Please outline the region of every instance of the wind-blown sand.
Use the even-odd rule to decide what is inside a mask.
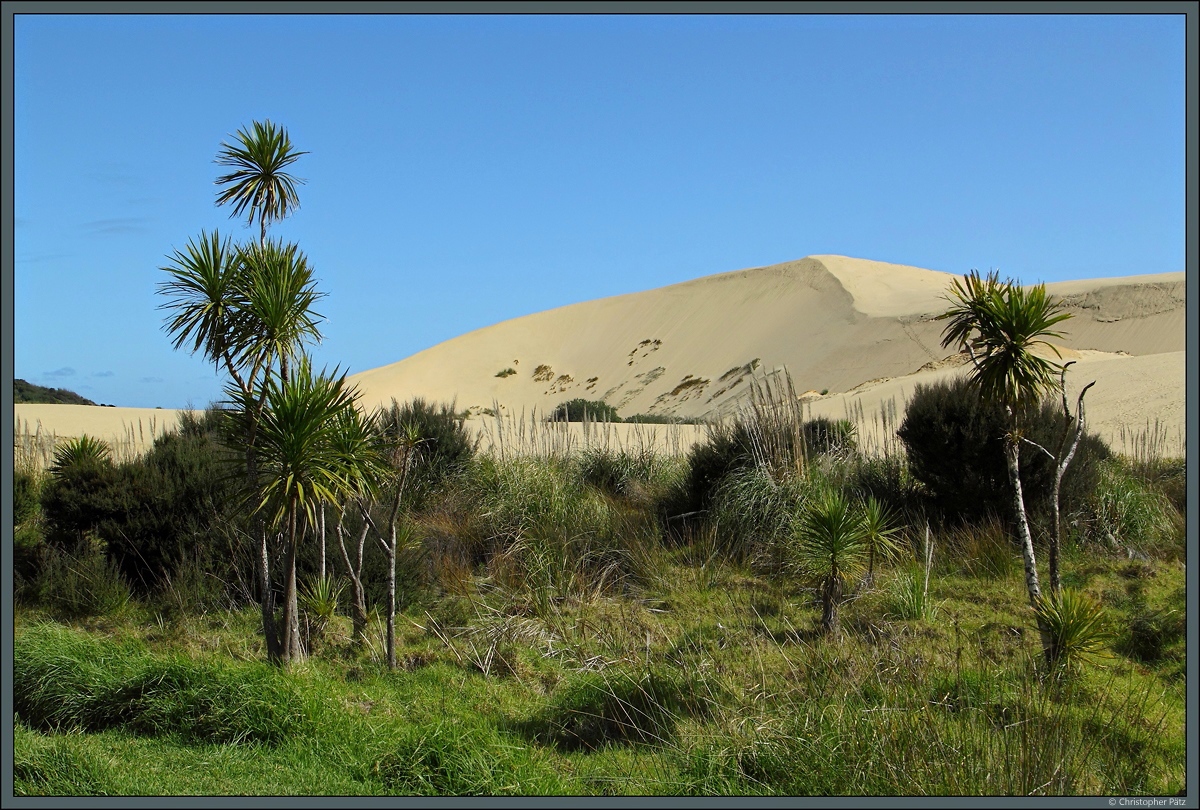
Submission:
[[[811,256],[797,261],[715,275],[658,289],[585,302],[517,318],[467,333],[397,362],[351,376],[368,408],[415,396],[450,402],[475,414],[497,407],[503,416],[548,412],[562,401],[577,398],[607,401],[625,417],[636,412],[701,418],[736,411],[753,379],[788,372],[813,415],[842,416],[862,412],[865,429],[891,406],[898,418],[917,384],[967,371],[940,342],[952,274],[841,256]],[[1063,299],[1074,318],[1062,324],[1062,358],[1076,361],[1067,375],[1070,400],[1083,384],[1096,380],[1086,399],[1089,426],[1120,450],[1121,430],[1143,430],[1156,422],[1181,451],[1184,432],[1185,274],[1181,272],[1047,284],[1048,292]],[[171,413],[75,406],[17,406],[19,416],[72,436],[73,423],[50,415],[52,409],[99,410],[108,419]],[[483,431],[495,424],[483,417],[470,421]]]

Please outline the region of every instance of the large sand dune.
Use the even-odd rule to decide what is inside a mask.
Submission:
[[[953,353],[941,347],[942,320],[952,274],[839,256],[812,256],[798,261],[716,275],[658,289],[577,304],[519,318],[468,333],[393,364],[352,376],[371,405],[419,395],[478,411],[498,403],[505,412],[548,410],[570,398],[603,399],[624,414],[644,413],[696,417],[734,411],[752,379],[786,370],[814,413],[842,416],[854,409],[870,417],[890,401],[900,410],[917,383],[966,371],[946,363]],[[1141,429],[1157,420],[1173,438],[1184,431],[1185,275],[1181,272],[1050,284],[1047,290],[1063,299],[1074,317],[1063,325],[1062,356],[1076,361],[1069,375],[1069,386],[1097,380],[1087,399],[1090,424],[1112,441],[1124,429]]]
[[[880,442],[887,440],[888,422],[877,415],[890,412],[898,418],[917,384],[967,371],[940,343],[951,273],[825,254],[767,267],[729,272],[653,290],[580,303],[513,319],[462,335],[390,365],[352,375],[367,408],[417,396],[449,402],[478,414],[498,406],[502,417],[546,413],[562,401],[577,398],[604,400],[625,416],[637,413],[698,417],[726,414],[739,408],[753,380],[788,373],[813,415],[862,415],[863,429],[878,425]],[[1181,453],[1185,419],[1185,275],[1181,272],[1048,284],[1048,291],[1063,300],[1074,317],[1062,325],[1061,356],[1076,361],[1067,378],[1070,392],[1095,379],[1086,401],[1090,426],[1121,450],[1121,434],[1155,425]],[[107,435],[121,435],[136,418],[174,419],[170,411],[17,405],[17,417],[64,435],[78,435],[67,409],[82,409],[114,422]],[[483,417],[471,421],[486,435],[495,428]]]

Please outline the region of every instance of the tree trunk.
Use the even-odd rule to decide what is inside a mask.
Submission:
[[[365,591],[361,579],[361,571],[365,541],[369,528],[369,523],[364,520],[358,543],[356,564],[352,564],[344,541],[344,522],[345,510],[343,509],[336,528],[340,549],[351,583],[351,597],[353,636],[355,643],[361,647],[365,640],[368,620],[365,601]]]
[[[1036,610],[1041,600],[1041,595],[1031,534],[1023,499],[1023,493],[1019,476],[1019,441],[1014,434],[1006,438],[1006,454],[1010,480],[1014,488],[1014,501],[1023,553],[1026,585],[1031,604]],[[1044,655],[1048,663],[1052,664],[1055,656],[1055,648],[1053,639],[1040,613],[1037,613],[1037,624]]]
[[[261,609],[264,637],[268,661],[277,664],[281,662],[281,652],[275,617],[275,606],[270,571],[270,552],[268,542],[268,533],[261,521],[256,521],[259,525],[259,532],[261,540],[258,563],[261,594]]]
[[[388,605],[387,628],[387,648],[388,666],[390,670],[394,670],[396,665],[395,628],[396,600],[396,572],[397,536],[394,521],[391,530],[391,543],[388,552]]]
[[[301,659],[303,655],[300,638],[296,579],[297,519],[295,512],[295,499],[293,496],[288,523],[289,533],[285,561],[286,577],[285,581],[283,630],[284,634],[283,658],[286,663]]]
[[[1018,532],[1023,554],[1026,586],[1031,604],[1036,605],[1041,595],[1035,557],[1030,528],[1024,504],[1022,487],[1019,475],[1019,444],[1015,436],[1006,437],[1005,450],[1009,476],[1013,488],[1014,502]]]
[[[826,581],[822,589],[822,627],[825,634],[830,635],[836,634],[839,626],[838,619],[838,602],[840,601],[841,581],[835,576]]]
[[[319,578],[323,581],[326,577],[326,534],[325,505],[323,500],[320,505],[319,520],[319,533],[320,537],[319,548]]]

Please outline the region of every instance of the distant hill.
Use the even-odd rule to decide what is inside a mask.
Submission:
[[[49,388],[33,384],[21,379],[14,379],[14,403],[52,404],[96,405],[96,403],[73,392],[65,389]]]

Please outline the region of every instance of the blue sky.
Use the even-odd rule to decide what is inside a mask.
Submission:
[[[98,402],[141,407],[201,407],[221,397],[221,379],[210,364],[170,347],[156,290],[167,256],[206,229],[249,241],[257,233],[215,206],[216,153],[238,128],[266,118],[285,126],[298,150],[301,208],[270,232],[300,245],[321,279],[324,341],[313,352],[317,363],[358,372],[385,365],[467,331],[544,309],[822,253],[836,253],[952,272],[993,268],[1027,282],[1179,271],[1185,262],[1184,16],[19,16],[15,19],[15,375],[35,383],[70,388]]]

